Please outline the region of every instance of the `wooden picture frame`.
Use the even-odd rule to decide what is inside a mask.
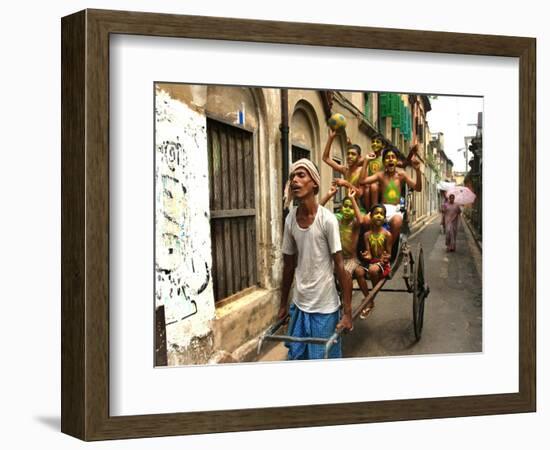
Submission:
[[[236,19],[98,10],[87,10],[62,18],[62,347],[62,432],[86,440],[114,439],[299,427],[526,412],[535,411],[536,399],[536,121],[535,113],[536,40],[531,38],[481,35]],[[519,391],[515,393],[283,407],[128,416],[109,416],[109,38],[110,34],[121,34],[358,48],[513,57],[519,58],[519,164],[521,209],[530,218],[521,222],[518,229],[521,237],[520,262],[531,270],[519,270]]]

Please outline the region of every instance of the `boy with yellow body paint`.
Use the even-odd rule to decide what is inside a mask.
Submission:
[[[364,186],[359,185],[361,181],[367,174],[368,162],[377,157],[373,152],[361,158],[361,149],[359,145],[353,144],[348,140],[346,152],[346,164],[344,165],[338,163],[331,158],[330,153],[332,144],[338,133],[333,130],[329,130],[329,134],[322,158],[324,162],[330,166],[334,170],[342,174],[344,178],[340,178],[334,179],[338,186],[347,188],[348,192],[352,188],[358,191],[359,196],[363,195]]]
[[[403,170],[398,168],[398,159],[397,154],[392,148],[386,148],[382,154],[384,170],[364,178],[359,184],[366,185],[379,184],[383,203],[386,210],[386,218],[389,223],[393,242],[398,239],[403,221],[402,214],[399,209],[400,207],[401,189],[404,182],[412,189],[418,192],[422,191],[422,182],[420,170],[420,162],[413,155],[410,162],[415,171],[416,177],[416,182]]]
[[[361,255],[368,263],[368,269],[369,277],[374,287],[383,278],[387,277],[391,271],[390,263],[389,263],[393,242],[391,234],[383,226],[386,219],[386,210],[384,205],[376,204],[371,208],[370,215],[371,229],[364,235],[365,243],[365,250]],[[374,298],[366,306],[359,316],[363,319],[366,318],[374,307]]]
[[[365,271],[361,265],[357,257],[357,249],[359,238],[360,230],[363,218],[360,212],[355,199],[357,192],[354,188],[350,188],[348,197],[343,200],[341,210],[334,216],[338,219],[342,253],[344,260],[344,268],[351,277],[355,276],[364,296],[368,296],[368,287],[365,277]],[[337,183],[333,183],[326,195],[321,199],[320,204],[324,206],[329,199],[334,196],[338,189]]]
[[[375,158],[370,159],[367,164],[367,176],[373,175],[384,169],[382,157],[382,152],[384,145],[381,139],[378,137],[372,140],[371,149]],[[366,211],[369,211],[372,205],[379,203],[379,183],[375,182],[375,183],[363,185],[364,190],[363,195],[363,201]]]

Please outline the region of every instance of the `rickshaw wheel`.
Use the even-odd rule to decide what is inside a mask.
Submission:
[[[426,287],[424,275],[424,264],[422,247],[420,247],[415,262],[416,265],[413,283],[413,324],[416,341],[420,340],[422,331],[424,314],[424,309],[425,299],[429,292],[429,291]]]

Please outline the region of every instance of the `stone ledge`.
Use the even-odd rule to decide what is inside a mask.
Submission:
[[[239,362],[251,362],[256,361],[257,357],[257,349],[259,338],[255,338],[248,341],[235,350],[232,355],[235,360]]]
[[[225,351],[231,354],[254,338],[256,338],[274,322],[278,309],[278,290],[258,289],[221,307],[216,310],[216,318],[212,323],[212,328],[214,335],[214,351]]]

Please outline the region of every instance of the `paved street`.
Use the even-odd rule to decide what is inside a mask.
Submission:
[[[423,331],[421,341],[415,342],[412,318],[412,295],[407,293],[382,292],[378,294],[375,308],[366,320],[357,319],[354,324],[355,329],[344,337],[343,349],[345,357],[362,357],[443,353],[476,352],[482,351],[482,323],[481,254],[470,232],[464,223],[460,224],[456,252],[445,253],[445,236],[440,233],[439,216],[409,240],[415,256],[419,245],[423,247],[425,276],[430,288],[430,294],[426,300]],[[286,352],[282,344],[278,344],[259,359],[263,361],[286,359]],[[386,283],[385,288],[405,288],[400,269],[393,279]],[[354,291],[353,301],[354,309],[363,299],[360,291]]]
[[[348,357],[470,352],[478,352],[482,350],[482,305],[481,282],[481,254],[464,222],[459,229],[456,253],[445,253],[445,236],[440,232],[438,217],[410,240],[414,256],[420,244],[424,252],[425,277],[430,287],[430,294],[426,300],[423,332],[420,342],[415,342],[412,321],[412,295],[405,293],[395,293],[383,292],[378,294],[375,309],[366,320],[356,320],[354,331],[344,338],[344,354]],[[404,282],[399,271],[393,279],[386,284],[384,288],[403,288]],[[361,296],[357,291],[354,295],[354,305],[361,301]]]

